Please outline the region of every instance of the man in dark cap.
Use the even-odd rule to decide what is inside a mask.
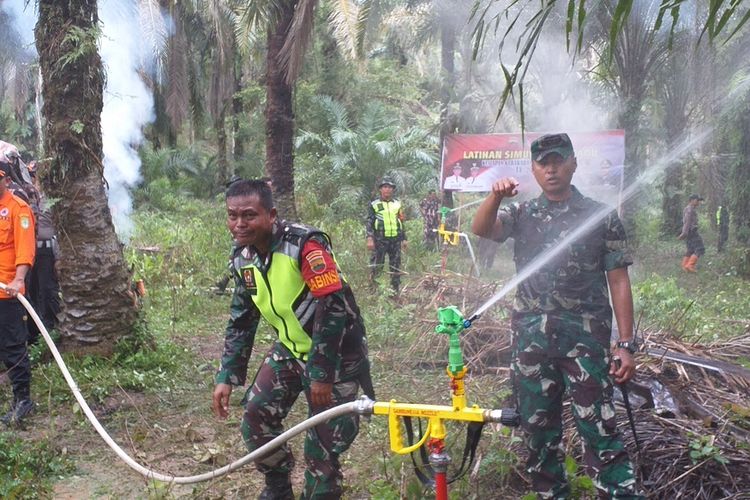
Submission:
[[[531,144],[532,172],[543,193],[536,198],[500,208],[502,198],[516,196],[520,182],[513,178],[503,178],[493,184],[492,191],[479,208],[472,225],[474,234],[499,241],[514,238],[514,258],[518,272],[529,266],[540,266],[531,276],[518,285],[512,315],[512,354],[511,371],[516,401],[529,452],[527,466],[534,491],[543,498],[568,498],[571,493],[564,466],[562,410],[564,396],[569,397],[576,426],[584,444],[584,458],[600,496],[607,498],[642,498],[637,491],[632,465],[616,427],[612,377],[616,383],[626,383],[634,374],[633,304],[628,269],[632,262],[627,249],[625,230],[615,211],[581,194],[571,183],[578,163],[568,134],[552,134],[540,137]],[[567,245],[554,259],[542,260],[543,253],[558,248],[564,238],[577,229],[590,226],[589,230]],[[620,336],[612,352],[610,348],[613,308]]]
[[[300,394],[305,393],[309,416],[356,399],[359,388],[374,399],[369,372],[365,327],[352,291],[336,262],[328,235],[313,227],[278,219],[270,187],[261,180],[240,180],[226,189],[227,225],[235,243],[231,267],[235,284],[220,369],[216,376],[212,404],[215,414],[222,419],[228,417],[229,399],[234,386],[244,385],[247,379],[247,368],[261,316],[277,333],[278,338],[261,364],[249,390],[245,394],[245,411],[242,423],[242,435],[249,451],[256,450],[283,433],[283,422]],[[304,444],[305,468],[304,500],[336,500],[343,495],[343,475],[339,458],[352,444],[359,430],[359,418],[349,413],[323,422],[308,431]],[[288,446],[283,446],[256,460],[256,466],[265,476],[266,486],[258,498],[264,500],[294,500],[290,475],[294,467],[294,458]]]
[[[366,226],[366,241],[368,250],[372,252],[370,261],[372,284],[384,265],[385,255],[388,254],[391,277],[391,286],[397,295],[400,288],[401,262],[401,250],[406,248],[406,237],[403,226],[404,216],[401,202],[393,196],[397,185],[391,178],[386,176],[382,180],[379,185],[380,196],[369,204]]]
[[[690,195],[688,204],[683,211],[683,223],[682,232],[678,235],[678,239],[686,241],[686,251],[682,261],[682,268],[688,272],[697,272],[696,265],[699,259],[705,252],[705,248],[702,237],[698,234],[698,220],[697,209],[704,198],[696,194]]]

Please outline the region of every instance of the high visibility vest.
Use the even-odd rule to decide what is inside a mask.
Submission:
[[[286,223],[281,240],[272,251],[265,270],[257,253],[249,247],[242,247],[236,251],[233,261],[233,266],[244,284],[247,293],[266,321],[277,331],[280,342],[285,345],[294,356],[305,361],[312,346],[312,340],[303,327],[313,316],[317,307],[317,302],[310,291],[301,274],[300,260],[302,249],[306,241],[313,235],[321,235],[328,241],[327,235],[307,225]]]
[[[381,233],[387,238],[395,238],[402,232],[402,223],[399,218],[399,214],[401,209],[401,202],[397,200],[385,201],[378,199],[371,202],[376,218],[373,230],[376,232]]]

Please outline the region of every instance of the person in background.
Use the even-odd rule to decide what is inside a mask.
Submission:
[[[572,242],[556,258],[539,262],[540,268],[518,285],[512,313],[512,352],[511,373],[516,401],[529,452],[527,467],[534,491],[543,498],[569,498],[571,491],[564,465],[562,412],[564,396],[569,397],[578,432],[584,444],[584,459],[601,498],[643,498],[637,491],[633,468],[616,425],[612,378],[618,384],[626,383],[634,374],[633,302],[628,270],[632,262],[628,252],[624,228],[615,211],[581,194],[571,183],[577,162],[569,135],[562,133],[541,136],[531,143],[532,174],[543,192],[536,198],[500,208],[502,199],[518,194],[519,182],[510,176],[493,183],[492,191],[480,206],[473,221],[472,231],[479,236],[499,241],[514,238],[514,259],[518,272],[536,263],[535,259],[551,249],[558,247],[567,234],[590,224],[591,229]],[[610,348],[613,308],[620,337],[611,353]]]
[[[34,265],[27,276],[28,298],[48,331],[54,329],[57,323],[57,317],[60,311],[59,294],[59,286],[56,269],[56,263],[59,258],[59,250],[54,223],[38,180],[38,164],[32,160],[28,165],[35,190],[34,214],[36,221],[36,256]],[[37,342],[40,332],[35,323],[29,319],[28,324],[29,336],[28,343],[33,344]]]
[[[368,208],[368,215],[366,225],[366,241],[367,249],[372,252],[370,260],[371,274],[371,283],[374,284],[376,278],[384,266],[385,255],[388,255],[391,278],[391,285],[395,293],[399,294],[401,273],[401,250],[406,248],[407,240],[403,225],[404,215],[401,202],[394,197],[396,186],[393,180],[385,176],[379,184],[379,197],[371,202]]]
[[[335,261],[328,235],[311,226],[278,220],[270,187],[261,180],[242,180],[230,185],[226,192],[227,224],[235,242],[231,266],[235,285],[220,368],[216,376],[212,405],[214,413],[221,419],[227,418],[232,387],[246,383],[247,367],[261,316],[277,331],[278,338],[267,354],[243,400],[246,404],[242,425],[242,434],[248,450],[252,452],[281,434],[284,420],[300,393],[304,392],[308,403],[308,416],[356,399],[359,387],[374,400],[370,377],[364,324],[352,291]],[[339,456],[349,448],[358,433],[359,421],[357,415],[347,414],[318,425],[307,433],[304,446],[306,466],[303,499],[333,500],[341,498],[343,477]],[[290,475],[294,465],[292,453],[286,445],[255,462],[265,477],[266,486],[258,498],[265,500],[294,499]]]
[[[438,236],[436,231],[439,225],[440,219],[440,202],[435,190],[431,189],[428,193],[427,197],[422,200],[419,206],[423,221],[423,234],[424,244],[426,248],[434,250],[437,248]]]
[[[34,262],[36,248],[35,239],[35,226],[33,214],[28,204],[9,191],[10,176],[7,163],[0,162],[0,282],[5,284],[6,288],[0,291],[0,358],[7,369],[12,386],[13,398],[10,409],[0,420],[7,425],[18,425],[33,412],[34,408],[30,393],[31,371],[27,348],[27,329],[25,321],[25,309],[17,298],[18,293],[25,294],[25,278]]]
[[[685,271],[693,273],[697,271],[696,265],[700,257],[705,254],[705,247],[702,238],[698,232],[698,220],[697,209],[704,198],[696,194],[690,195],[688,204],[683,211],[683,223],[682,232],[678,235],[678,239],[686,241],[686,251],[682,261],[682,267]]]

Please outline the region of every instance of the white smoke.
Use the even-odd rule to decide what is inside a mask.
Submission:
[[[101,118],[105,170],[104,174],[109,187],[108,200],[116,231],[122,240],[127,241],[134,228],[131,219],[132,201],[130,190],[140,179],[140,159],[136,150],[144,140],[143,127],[154,120],[153,98],[140,73],[153,70],[155,55],[161,48],[153,45],[164,38],[153,35],[166,33],[166,23],[156,3],[149,0],[103,0],[98,3],[102,32],[100,51],[106,75],[106,85],[104,91],[104,105]],[[34,50],[34,28],[38,16],[33,0],[26,6],[26,0],[0,0],[0,7],[11,15],[16,29],[30,50]],[[141,23],[145,16],[150,24],[148,33],[144,33]]]
[[[36,2],[27,0],[0,0],[0,10],[4,11],[10,15],[14,27],[21,38],[22,42],[27,50],[35,53],[34,27],[37,19]]]
[[[564,27],[561,23],[564,14],[562,10],[548,20],[530,61],[526,58],[520,70],[519,75],[528,67],[523,80],[523,96],[525,129],[529,131],[562,131],[571,132],[604,130],[612,127],[617,104],[613,96],[601,91],[586,74],[596,62],[583,58],[589,54],[577,55],[575,49],[567,50]],[[534,12],[529,12],[524,12],[500,50],[501,38],[505,31],[507,24],[496,32],[489,28],[484,42],[476,60],[472,61],[464,59],[463,63],[469,65],[473,86],[477,86],[485,99],[485,104],[472,106],[467,112],[484,115],[483,122],[490,124],[490,132],[521,132],[519,88],[514,88],[514,95],[506,104],[501,116],[496,120],[500,97],[506,84],[500,64],[500,60],[511,73],[520,54],[516,41],[526,27],[526,23]],[[499,13],[505,6],[495,6],[494,11]],[[575,43],[576,31],[571,34],[571,43]],[[467,29],[472,28],[475,21],[469,21]]]
[[[130,190],[140,179],[140,160],[137,149],[144,140],[143,127],[154,120],[153,95],[138,72],[153,65],[154,48],[144,43],[146,39],[139,21],[139,7],[135,0],[105,0],[100,3],[99,14],[103,29],[100,51],[107,77],[104,96],[104,106],[101,117],[104,156],[105,176],[109,185],[109,204],[116,230],[121,239],[127,241],[132,232],[133,224],[131,219],[132,201]]]

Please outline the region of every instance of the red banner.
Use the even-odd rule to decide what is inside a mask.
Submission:
[[[523,192],[536,192],[538,187],[531,173],[530,146],[531,142],[545,133],[527,132],[522,140],[521,133],[473,135],[450,135],[445,138],[442,159],[442,189],[463,192],[488,192],[495,181],[505,177],[514,177],[520,182],[519,190]],[[612,192],[619,193],[622,187],[625,150],[625,138],[623,129],[593,132],[569,132],[578,164],[572,183],[583,189],[591,188],[589,195],[611,196]]]

